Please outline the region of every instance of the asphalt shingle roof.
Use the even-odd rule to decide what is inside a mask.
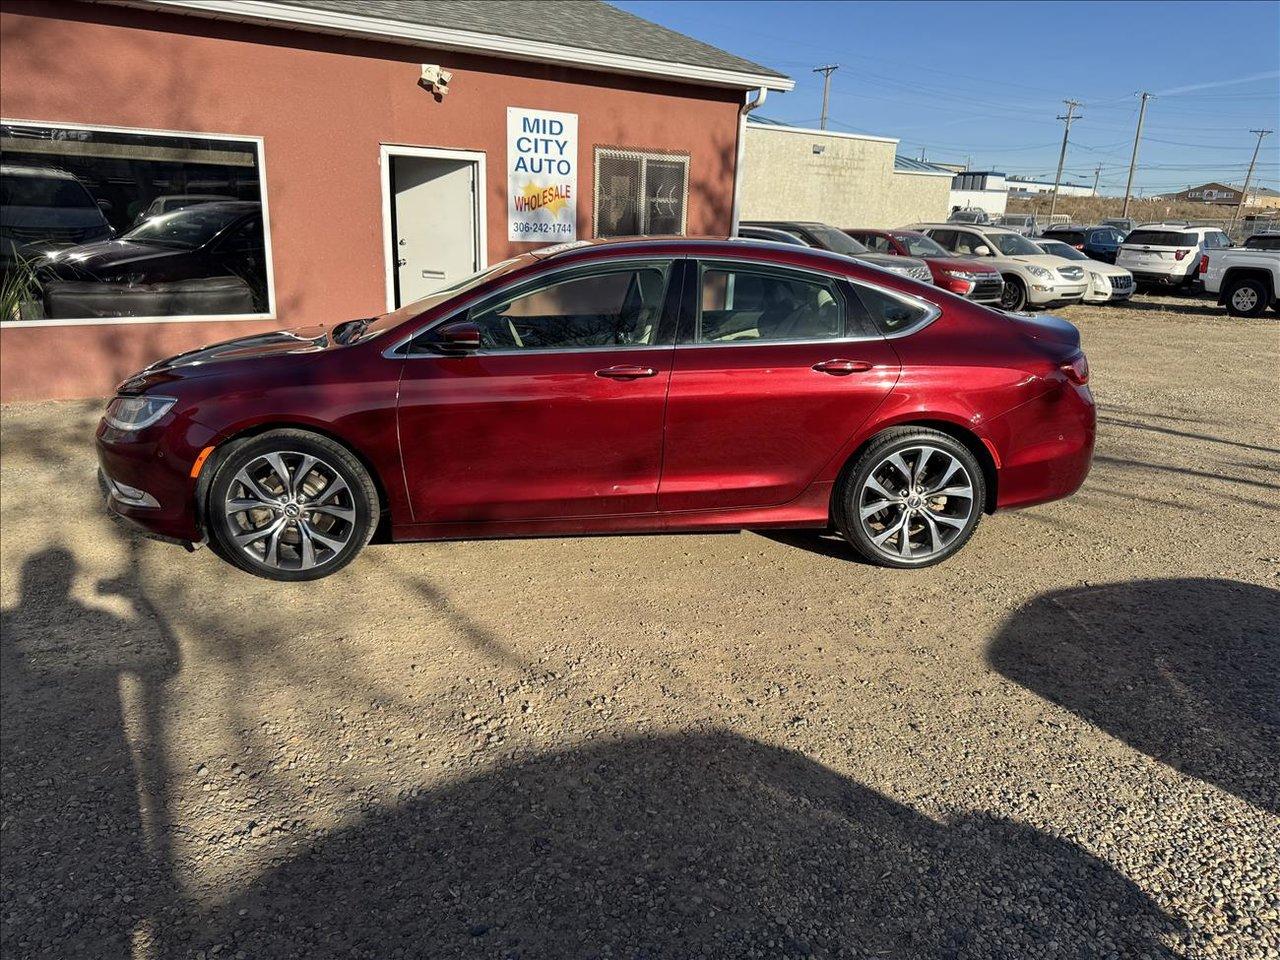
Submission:
[[[656,60],[786,79],[785,75],[626,12],[599,0],[276,0],[286,5],[421,25],[451,28],[501,37],[527,39],[535,32],[541,39],[543,26],[554,23],[554,30],[547,31],[545,39],[566,46],[598,50]]]

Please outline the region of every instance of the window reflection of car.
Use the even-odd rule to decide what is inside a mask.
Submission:
[[[19,258],[30,259],[54,248],[110,238],[114,233],[98,203],[80,180],[70,173],[53,168],[6,164],[0,167],[0,269],[6,269]]]
[[[235,297],[235,304],[195,309],[191,312],[260,312],[266,309],[265,249],[260,203],[245,201],[208,202],[153,217],[116,239],[80,245],[50,254],[38,264],[37,273],[46,290],[46,307],[50,317],[68,316],[67,309],[83,309],[86,315],[140,315],[130,307],[127,313],[105,314],[83,298],[96,296],[92,285],[111,285],[115,294],[121,288],[144,287],[140,293],[170,300],[175,293],[174,285],[214,278],[231,278],[233,289],[220,289],[218,297]],[[75,296],[75,308],[58,299],[61,295]],[[181,310],[170,305],[154,315]],[[59,283],[76,285],[59,289]],[[208,292],[193,286],[203,296]]]
[[[204,203],[232,201],[233,198],[222,195],[184,194],[180,195],[168,195],[156,197],[138,213],[131,226],[135,227],[154,217]]]

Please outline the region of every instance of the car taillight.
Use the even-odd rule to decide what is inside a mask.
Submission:
[[[1072,382],[1081,385],[1087,384],[1089,379],[1089,369],[1088,362],[1084,354],[1079,354],[1069,360],[1063,362],[1058,366]]]
[[[1207,254],[1203,254],[1200,260],[1198,271],[1201,275],[1207,273],[1209,265],[1209,257]]]
[[[1180,261],[1184,259],[1191,251],[1187,250],[1177,250],[1175,253],[1175,260]]]

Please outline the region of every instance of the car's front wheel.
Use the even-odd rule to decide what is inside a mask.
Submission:
[[[1233,281],[1227,288],[1225,298],[1227,309],[1231,315],[1242,317],[1257,317],[1265,311],[1268,301],[1268,292],[1263,282],[1253,278],[1244,278]]]
[[[261,577],[282,581],[303,581],[322,578],[346,566],[369,541],[377,524],[379,505],[376,489],[366,469],[350,451],[331,439],[305,430],[274,430],[237,444],[219,460],[204,506],[212,545],[219,555],[240,568]]]
[[[926,428],[906,427],[889,429],[875,438],[844,476],[835,510],[837,526],[848,541],[865,557],[878,565],[902,568],[928,566],[940,562],[961,549],[973,533],[981,517],[986,496],[984,475],[972,451],[948,434]]]
[[[1010,311],[1023,311],[1027,304],[1027,288],[1021,279],[1013,276],[1006,276],[1001,298],[1000,305],[1002,309]]]

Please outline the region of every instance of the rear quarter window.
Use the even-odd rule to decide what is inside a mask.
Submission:
[[[902,299],[872,287],[852,282],[853,289],[871,321],[880,332],[886,335],[900,334],[917,328],[938,315],[936,308],[911,299]]]

